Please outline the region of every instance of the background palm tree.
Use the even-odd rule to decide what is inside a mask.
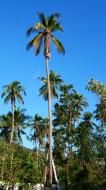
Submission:
[[[31,118],[30,116],[25,114],[26,109],[25,111],[25,109],[21,109],[19,108],[15,110],[14,115],[14,124],[15,128],[14,135],[14,139],[15,143],[20,143],[18,144],[22,143],[21,144],[23,143],[22,139],[22,135],[26,135],[25,129],[26,129],[28,125],[29,127],[29,122]],[[12,115],[11,113],[11,117],[12,119]]]
[[[22,145],[22,135],[25,135],[26,134],[24,130],[27,126],[28,121],[30,118],[29,116],[25,115],[25,111],[26,110],[22,109],[19,108],[15,110],[14,113],[14,125],[15,129],[14,133],[13,140],[15,144],[19,144],[21,143]],[[11,129],[12,123],[12,113],[10,112],[5,115],[1,115],[0,118],[0,139],[2,139],[7,142],[9,143],[10,141],[10,139],[12,128]]]
[[[8,85],[4,85],[3,87],[3,91],[4,90],[2,94],[2,98],[4,98],[4,103],[6,103],[11,102],[12,108],[12,128],[11,132],[10,145],[13,141],[14,129],[14,112],[16,104],[16,100],[18,100],[18,102],[23,103],[24,103],[23,98],[22,94],[23,96],[23,94],[26,95],[25,90],[21,85],[19,81],[16,81],[12,82],[12,83]]]
[[[51,97],[52,98],[57,97],[58,99],[58,96],[57,89],[58,91],[61,84],[63,81],[60,76],[61,75],[59,75],[53,71],[50,71],[49,75],[50,83]],[[48,95],[47,82],[47,78],[43,77],[39,77],[39,79],[43,82],[43,86],[39,89],[39,95],[43,97],[45,99],[43,100],[48,100]]]
[[[86,98],[81,94],[80,94],[76,91],[74,91],[72,95],[73,97],[74,104],[76,113],[77,120],[78,122],[78,126],[80,124],[80,120],[81,114],[83,111],[83,109],[87,107],[88,105]]]
[[[55,13],[47,17],[42,13],[38,13],[39,18],[40,22],[39,22],[33,26],[28,29],[26,33],[29,35],[32,33],[37,32],[37,35],[28,43],[27,48],[28,49],[34,46],[35,48],[35,54],[38,55],[40,51],[43,42],[43,44],[44,56],[46,60],[46,71],[47,79],[48,97],[48,104],[49,122],[49,126],[50,124],[49,131],[49,156],[50,160],[49,167],[50,171],[49,176],[49,183],[51,186],[52,182],[52,118],[51,105],[51,101],[50,84],[49,75],[48,62],[50,58],[50,40],[52,40],[56,47],[59,53],[65,53],[65,50],[61,42],[54,36],[54,32],[59,31],[63,31],[63,29],[58,20],[60,16],[60,14],[59,13]]]
[[[38,150],[40,150],[40,147],[42,143],[43,145],[43,140],[45,139],[43,139],[45,135],[45,126],[44,119],[40,116],[37,114],[36,114],[33,120],[30,125],[31,127],[31,132],[33,131],[32,135],[31,133],[31,137],[30,139],[33,140],[33,141],[36,145],[37,155],[38,157]]]
[[[78,147],[79,151],[78,149],[78,153],[79,159],[83,160],[82,161],[82,165],[84,168],[84,164],[90,160],[91,158],[92,160],[92,156],[93,142],[92,133],[94,126],[95,128],[95,123],[93,121],[93,114],[89,112],[85,112],[82,119],[83,119],[80,124],[78,128],[77,127],[76,136],[76,140]]]
[[[1,115],[0,118],[0,139],[2,139],[6,142],[9,143],[10,141],[11,127],[12,121],[12,117],[11,119],[9,112],[8,114],[4,115],[6,114]]]

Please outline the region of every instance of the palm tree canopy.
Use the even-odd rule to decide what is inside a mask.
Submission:
[[[57,90],[59,89],[60,85],[63,81],[60,77],[60,75],[59,75],[53,71],[50,71],[49,77],[50,81],[51,96],[52,98],[57,97],[58,99],[58,95]],[[43,86],[39,89],[39,94],[41,97],[42,95],[44,99],[47,100],[48,100],[48,95],[47,82],[47,78],[43,77],[39,77],[39,79],[43,82]]]
[[[15,110],[14,115],[15,122],[14,120],[15,127],[15,131],[14,136],[15,143],[22,143],[22,135],[26,134],[24,130],[27,126],[27,124],[30,118],[30,116],[25,115],[25,110],[23,109],[17,108],[19,109]],[[12,127],[12,113],[10,112],[6,115],[1,115],[0,118],[0,138],[1,138],[7,141],[7,142],[11,141],[9,140],[10,138],[10,134],[12,129],[11,125]]]
[[[23,99],[22,94],[26,95],[25,89],[21,86],[20,81],[16,81],[12,82],[12,83],[8,85],[4,85],[3,88],[4,90],[1,96],[3,99],[4,97],[4,102],[7,103],[10,101],[12,104],[13,100],[15,103],[16,99],[20,102],[24,103]]]
[[[82,111],[84,111],[82,110],[88,106],[88,104],[86,99],[82,94],[76,93],[78,92],[74,90],[72,94],[71,95],[71,100],[72,98],[74,108],[76,112],[76,116],[80,116]]]
[[[0,139],[2,139],[6,141],[7,142],[11,141],[10,140],[11,126],[11,121],[10,114],[6,114],[8,115],[1,115],[0,118]]]
[[[93,114],[90,112],[85,112],[83,116],[83,120],[86,121],[92,122],[91,121],[93,118]]]
[[[45,135],[45,133],[47,133],[48,120],[47,119],[43,119],[42,117],[37,114],[36,114],[30,126],[31,126],[31,131],[33,131],[33,134],[31,136],[31,140],[33,140],[33,142],[37,142],[38,140],[39,144],[43,144],[43,139]]]
[[[28,37],[31,33],[37,33],[35,37],[27,44],[27,49],[29,49],[34,46],[35,48],[35,53],[37,56],[40,52],[40,50],[43,43],[44,45],[44,56],[48,58],[50,58],[50,39],[52,39],[52,41],[56,47],[58,52],[64,54],[65,52],[65,50],[61,42],[54,36],[54,32],[58,31],[62,31],[63,33],[63,28],[59,22],[58,19],[59,19],[61,15],[59,13],[55,13],[47,17],[42,13],[38,13],[39,21],[33,26],[28,29],[26,33]]]

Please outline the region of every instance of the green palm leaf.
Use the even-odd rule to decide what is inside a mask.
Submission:
[[[34,46],[35,48],[35,55],[38,55],[40,52],[42,44],[43,44],[44,48],[43,46],[44,52],[44,56],[50,58],[50,35],[52,38],[53,42],[56,46],[59,53],[63,53],[64,55],[65,51],[65,50],[62,44],[53,34],[53,33],[57,31],[62,31],[63,33],[63,28],[59,22],[58,23],[58,19],[62,16],[58,13],[55,13],[49,16],[50,17],[44,17],[46,16],[42,13],[38,13],[39,19],[40,22],[37,22],[34,26],[29,28],[26,33],[28,36],[32,33],[34,32],[38,32],[38,33],[27,45],[26,49],[29,50],[30,48]],[[44,40],[44,44],[42,43]]]
[[[46,18],[44,14],[45,13],[39,13],[38,11],[37,15],[38,14],[40,22],[45,26],[47,26],[47,22],[48,23]]]
[[[36,30],[34,27],[30,27],[26,32],[27,37],[28,36],[32,33],[37,31]]]
[[[52,36],[53,43],[54,43],[59,53],[65,54],[65,50],[64,47],[60,41],[52,34],[51,36]]]
[[[61,27],[60,23],[55,24],[57,25],[52,26],[51,31],[53,32],[58,31],[62,31],[63,33],[64,30],[62,26]]]
[[[44,33],[40,33],[28,43],[26,49],[27,47],[27,50],[31,48],[33,45],[35,47],[35,51],[37,56],[39,52],[42,44],[43,34]]]

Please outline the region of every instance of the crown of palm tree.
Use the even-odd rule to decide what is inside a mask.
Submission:
[[[39,22],[37,23],[33,26],[28,29],[26,33],[28,37],[31,33],[37,33],[37,34],[27,45],[27,49],[31,48],[33,45],[35,48],[35,54],[38,55],[40,51],[42,44],[44,44],[44,56],[48,58],[50,58],[50,40],[51,38],[56,47],[58,52],[64,54],[65,52],[65,50],[61,42],[54,36],[54,32],[58,31],[62,31],[63,33],[63,28],[59,22],[58,19],[60,18],[60,14],[59,13],[55,13],[50,16],[46,17],[45,16],[43,13],[38,13],[39,18]]]
[[[1,96],[2,98],[6,98],[4,100],[5,103],[8,103],[10,100],[12,104],[13,100],[15,103],[16,99],[20,102],[24,103],[22,95],[22,92],[25,96],[26,95],[25,90],[21,85],[19,81],[15,81],[13,82],[12,83],[8,85],[4,85],[3,88],[4,90]]]
[[[58,95],[57,90],[59,89],[60,85],[63,81],[60,77],[60,75],[59,75],[53,71],[50,71],[49,77],[50,81],[51,96],[52,98],[57,97],[58,99]],[[47,83],[47,78],[43,77],[39,77],[39,79],[43,82],[43,86],[39,89],[39,94],[41,97],[42,95],[44,99],[47,100],[48,100],[48,96]]]
[[[22,135],[26,134],[23,129],[25,129],[26,128],[28,119],[30,119],[30,117],[26,115],[25,114],[25,110],[23,109],[17,108],[19,109],[15,110],[14,114],[15,124],[15,141],[22,143],[22,139],[21,135]],[[0,118],[0,127],[1,131],[0,134],[0,138],[2,138],[9,142],[11,130],[12,130],[11,126],[12,124],[12,113],[10,112],[9,111],[7,115],[1,115]]]
[[[87,121],[91,121],[93,117],[93,114],[89,112],[85,112],[83,116],[83,120]]]
[[[80,115],[81,110],[82,112],[84,107],[85,109],[88,105],[86,98],[81,94],[80,94],[75,91],[72,93],[73,103],[74,101],[74,106],[77,112],[79,112]]]
[[[31,126],[31,131],[33,131],[33,134],[31,136],[31,140],[36,141],[38,141],[41,145],[43,142],[43,138],[45,134],[46,128],[45,129],[46,125],[45,127],[45,121],[42,117],[37,114],[36,114],[30,126]]]

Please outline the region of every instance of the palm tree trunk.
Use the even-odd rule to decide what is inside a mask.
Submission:
[[[48,62],[48,58],[46,58],[46,70],[47,80],[48,94],[48,108],[49,122],[49,185],[52,185],[52,112],[51,103],[51,99],[50,84],[49,75]]]
[[[2,161],[3,161],[2,165],[3,164],[1,175],[2,182],[3,181],[4,175],[4,162],[5,160],[4,155]]]
[[[10,144],[12,144],[13,140],[14,127],[14,113],[15,103],[13,99],[12,106],[12,128],[10,140]]]
[[[80,109],[78,107],[78,128],[80,124]]]

